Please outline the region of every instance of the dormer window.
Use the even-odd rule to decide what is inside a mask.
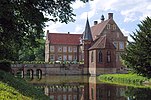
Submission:
[[[107,24],[107,29],[110,29],[111,27],[111,25],[109,24]]]
[[[116,30],[116,25],[114,23],[112,26],[113,30]]]

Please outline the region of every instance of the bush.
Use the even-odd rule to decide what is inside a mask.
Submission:
[[[6,72],[11,72],[11,62],[7,60],[0,60],[0,70],[2,70]]]

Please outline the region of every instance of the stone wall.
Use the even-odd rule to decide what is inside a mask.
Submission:
[[[79,64],[12,64],[11,66],[14,74],[15,74],[20,71],[23,70],[24,70],[24,74],[26,75],[27,74],[27,70],[32,70],[34,74],[35,75],[36,75],[36,71],[39,70],[41,70],[43,75],[82,75],[83,73],[83,66]]]

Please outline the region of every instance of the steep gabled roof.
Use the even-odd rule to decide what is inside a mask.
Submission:
[[[93,44],[89,50],[96,49],[105,49],[103,48],[110,49],[116,49],[114,45],[113,46],[113,42],[112,44],[109,39],[108,39],[106,35],[104,36],[102,36],[98,38],[94,44]]]
[[[104,29],[110,20],[110,19],[103,21],[100,23],[91,27],[91,29],[93,40],[97,39],[96,38],[95,36],[101,35],[99,34],[102,33]]]
[[[87,19],[84,33],[83,34],[83,40],[88,40],[92,41],[93,40],[91,31],[89,23],[88,18]]]
[[[75,34],[61,33],[49,33],[48,35],[48,39],[50,44],[57,44],[70,45],[79,45],[80,43],[80,39],[82,35],[83,34]]]

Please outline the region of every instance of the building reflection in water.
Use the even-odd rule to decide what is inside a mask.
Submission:
[[[45,83],[41,82],[41,83],[30,82],[37,86],[43,88],[46,95],[47,95],[53,100],[129,100],[128,97],[125,96],[125,92],[127,88],[124,86],[120,86],[107,84],[98,82],[97,78],[95,77],[82,77],[79,82],[73,81],[60,83],[51,83],[51,81]]]

